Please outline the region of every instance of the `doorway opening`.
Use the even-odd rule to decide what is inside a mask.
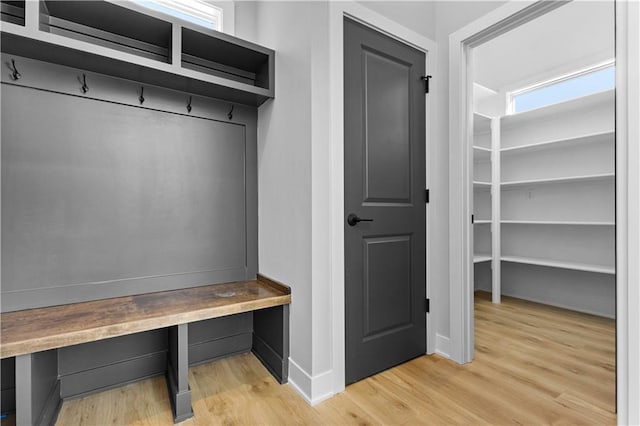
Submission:
[[[467,314],[458,330],[466,343],[460,361],[467,362],[474,358],[474,347],[485,349],[498,335],[504,347],[499,354],[515,368],[535,369],[539,378],[549,374],[563,379],[562,392],[613,414],[616,408],[616,322],[616,178],[615,61],[615,2],[573,2],[546,4],[540,2],[521,9],[499,25],[475,30],[465,40],[458,82],[466,82],[458,111],[465,118],[461,151],[463,178],[461,205],[472,219],[461,228],[468,266],[460,271],[465,286],[460,297],[468,300]]]

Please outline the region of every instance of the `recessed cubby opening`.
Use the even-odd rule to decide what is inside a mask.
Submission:
[[[46,0],[40,2],[40,29],[47,32],[99,45],[143,57],[167,63],[171,63],[171,44],[172,24],[145,14],[108,2],[84,1],[60,1]]]
[[[25,1],[14,1],[2,0],[0,3],[0,19],[1,21],[23,26],[25,25]]]
[[[269,53],[259,51],[246,46],[219,38],[215,38],[210,35],[182,27],[182,67],[262,88],[269,89],[269,61],[270,57]]]

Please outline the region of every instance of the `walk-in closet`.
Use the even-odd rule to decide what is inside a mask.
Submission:
[[[474,49],[473,179],[474,283],[476,291],[490,292],[493,303],[499,303],[503,295],[613,319],[615,312],[615,149],[613,2],[576,2],[559,8]]]
[[[615,264],[615,102],[614,3],[574,1],[559,7],[473,49],[473,132],[470,149],[473,185],[472,205],[475,308],[475,359],[486,359],[518,378],[522,371],[530,371],[533,385],[544,392],[521,395],[528,401],[550,398],[561,407],[579,400],[603,412],[614,413],[616,377],[615,342],[616,273]],[[489,349],[498,341],[500,351]]]

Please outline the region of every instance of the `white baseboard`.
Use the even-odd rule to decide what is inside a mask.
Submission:
[[[443,336],[439,334],[436,334],[436,345],[435,352],[442,356],[450,359],[450,341],[449,337]]]
[[[293,360],[289,357],[289,383],[305,400],[309,404],[313,406],[331,397],[336,393],[333,390],[333,371],[331,370],[324,372],[312,377]]]

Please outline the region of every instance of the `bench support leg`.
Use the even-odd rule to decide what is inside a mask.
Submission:
[[[58,378],[58,358],[57,349],[18,356],[17,355],[15,368],[16,380],[16,425],[54,425],[62,403],[60,396],[60,382]]]
[[[172,406],[175,423],[181,422],[193,416],[191,401],[191,393],[188,382],[188,324],[180,324],[180,325],[169,327],[169,340],[167,362],[167,383],[169,396]]]
[[[254,326],[252,347],[252,351],[262,363],[281,384],[287,383],[288,379],[289,335],[289,305],[282,305],[254,311],[253,316]]]

